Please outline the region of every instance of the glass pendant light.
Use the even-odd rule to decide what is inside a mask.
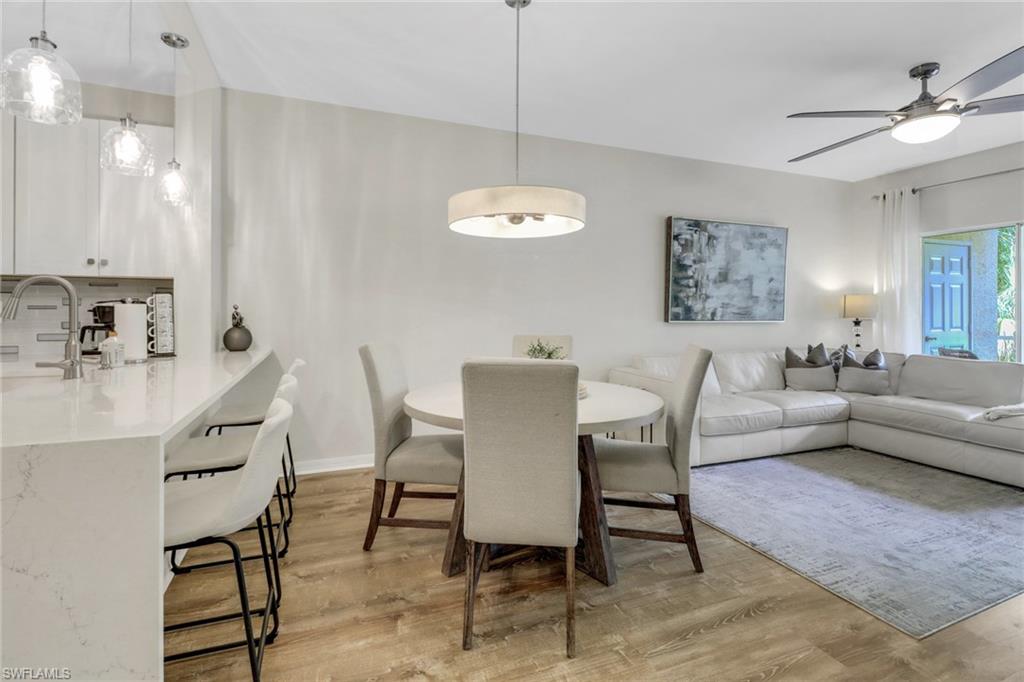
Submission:
[[[158,179],[156,194],[157,200],[173,207],[180,207],[185,206],[191,202],[191,192],[187,179],[181,171],[181,166],[176,157],[176,136],[177,120],[172,130],[172,158]],[[188,39],[175,33],[161,33],[161,40],[173,50],[173,71],[176,84],[176,60],[177,50],[184,49],[189,45]]]
[[[69,63],[55,52],[57,45],[49,40],[45,29],[46,21],[46,1],[42,2],[42,27],[38,36],[30,37],[30,47],[14,50],[3,60],[0,87],[4,108],[13,115],[38,123],[68,125],[79,123],[82,117],[82,100],[80,79]]]
[[[101,168],[129,176],[152,176],[154,172],[154,153],[149,139],[136,128],[136,122],[129,112],[126,117],[120,120],[121,126],[107,131],[101,143]]]
[[[466,235],[502,238],[531,238],[556,236],[578,231],[585,226],[586,199],[580,194],[563,188],[519,184],[519,78],[520,10],[530,4],[530,0],[505,0],[507,5],[516,10],[515,93],[515,184],[469,190],[453,195],[448,202],[448,217],[450,230]]]
[[[154,171],[154,153],[149,139],[142,132],[137,130],[136,122],[129,112],[125,118],[120,119],[121,126],[107,131],[101,142],[100,164],[103,169],[130,176],[152,176]],[[128,22],[128,61],[131,66],[132,55],[133,2],[130,0]]]

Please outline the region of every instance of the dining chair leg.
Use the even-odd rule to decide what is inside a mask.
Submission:
[[[477,543],[466,539],[466,575],[464,603],[463,650],[472,650],[474,609],[475,596],[479,573],[477,569]]]
[[[387,516],[390,518],[394,518],[397,513],[404,490],[404,482],[395,482],[391,502]]]
[[[464,569],[464,561],[466,556],[465,547],[465,540],[463,532],[464,498],[464,469],[459,481],[449,525],[447,540],[442,565],[442,573],[448,577],[453,577]]]
[[[370,551],[378,528],[383,508],[386,489],[386,481],[381,479],[375,479],[369,522],[363,546],[363,551]]]
[[[575,609],[575,548],[571,547],[566,549],[565,555],[566,607],[566,648],[568,658],[575,658],[576,652]]]
[[[701,560],[698,549],[693,527],[688,495],[682,494],[674,495],[677,512],[679,516],[685,538],[686,543],[694,568],[697,573],[702,573],[703,569]]]

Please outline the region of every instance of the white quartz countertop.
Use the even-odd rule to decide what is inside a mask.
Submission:
[[[163,443],[184,429],[268,357],[271,350],[257,348],[242,352],[212,352],[204,357],[150,359],[147,363],[106,370],[88,364],[83,379],[66,381],[58,376],[0,377],[0,444],[5,447],[47,443],[60,443],[142,437],[159,437]]]

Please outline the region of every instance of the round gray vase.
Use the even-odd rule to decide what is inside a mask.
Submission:
[[[223,334],[223,343],[226,349],[230,351],[243,351],[248,349],[252,342],[252,333],[244,326],[232,326]]]

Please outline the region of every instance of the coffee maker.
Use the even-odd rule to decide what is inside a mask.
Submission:
[[[82,348],[82,355],[99,355],[99,345],[115,327],[114,308],[112,304],[121,302],[120,300],[98,301],[90,310],[93,316],[93,324],[81,325],[79,335],[79,342]]]

